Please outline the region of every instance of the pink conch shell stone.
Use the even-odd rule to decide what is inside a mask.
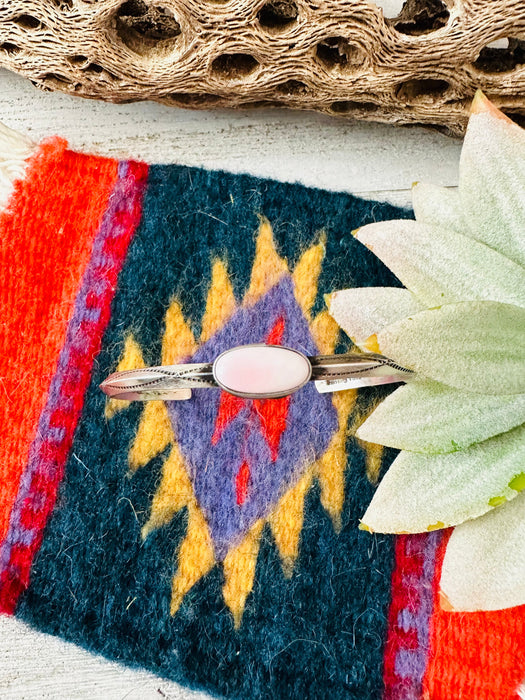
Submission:
[[[285,396],[295,392],[309,380],[311,375],[311,366],[309,361],[302,353],[286,347],[267,345],[248,345],[234,348],[223,353],[215,360],[213,367],[214,378],[225,391],[235,395],[250,398],[275,398]]]

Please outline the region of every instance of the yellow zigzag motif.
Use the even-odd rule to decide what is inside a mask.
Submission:
[[[286,577],[291,577],[298,554],[303,520],[304,499],[315,479],[319,483],[321,503],[330,516],[335,530],[340,531],[344,497],[344,480],[347,458],[345,446],[347,436],[355,431],[357,424],[348,430],[348,419],[355,406],[357,392],[353,389],[333,394],[333,402],[338,414],[338,428],[327,450],[318,461],[307,466],[302,476],[284,495],[267,518],[256,522],[238,545],[230,550],[222,563],[224,575],[223,598],[233,617],[236,628],[240,626],[247,597],[252,590],[261,535],[266,521],[270,526]],[[171,615],[175,614],[189,590],[216,565],[211,537],[204,515],[199,507],[169,420],[166,406],[161,400],[145,403],[136,435],[129,452],[129,466],[132,473],[144,466],[170,445],[170,451],[163,465],[161,482],[153,498],[149,519],[142,529],[143,540],[153,531],[167,524],[183,508],[187,508],[188,520],[187,530],[178,552],[178,567],[172,582]],[[238,307],[225,263],[217,259],[213,265],[201,335],[197,342],[176,300],[172,301],[166,313],[162,349],[162,364],[176,364],[196,351],[199,343],[204,343],[227,322]],[[334,351],[339,332],[337,325],[325,310],[312,319],[311,312],[317,293],[317,286],[325,250],[324,239],[303,253],[292,273],[296,299],[309,323],[312,335],[321,353],[328,354]],[[270,221],[261,216],[250,283],[242,304],[250,307],[289,272],[288,263],[276,252]],[[117,371],[144,367],[142,352],[133,337],[129,334]],[[368,473],[371,481],[375,481],[381,462],[381,447],[366,444]],[[128,402],[111,399],[106,406],[107,419],[128,406]]]

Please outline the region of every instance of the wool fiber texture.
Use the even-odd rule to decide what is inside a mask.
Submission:
[[[275,250],[293,272],[306,250],[326,236],[324,260],[311,313],[318,316],[323,306],[323,294],[338,286],[394,279],[373,256],[362,250],[350,233],[355,226],[378,215],[379,205],[294,186],[177,167],[150,167],[142,221],[132,241],[113,302],[112,314],[96,364],[59,495],[59,501],[31,574],[31,583],[17,613],[40,627],[127,663],[144,665],[165,676],[227,697],[294,698],[359,698],[376,696],[382,685],[382,647],[388,611],[393,548],[391,536],[370,537],[357,529],[358,517],[374,490],[366,474],[365,451],[349,437],[345,449],[351,456],[351,468],[345,469],[344,498],[338,533],[328,512],[321,503],[319,482],[313,478],[302,503],[289,517],[303,521],[293,571],[285,569],[267,516],[291,484],[296,485],[303,462],[314,463],[327,448],[337,428],[337,414],[331,402],[310,386],[290,401],[290,413],[297,401],[297,417],[290,434],[279,437],[279,456],[274,454],[279,426],[271,412],[261,421],[264,408],[225,406],[219,411],[220,391],[203,391],[185,404],[169,404],[168,412],[178,431],[177,446],[193,470],[203,449],[211,460],[212,438],[225,423],[223,439],[217,443],[217,474],[202,474],[193,487],[198,503],[207,515],[213,541],[213,554],[197,535],[187,547],[193,558],[177,564],[190,525],[198,518],[192,499],[165,524],[142,538],[173,444],[168,444],[130,478],[129,449],[141,446],[146,455],[156,452],[163,421],[150,422],[156,428],[137,443],[144,407],[136,403],[106,419],[104,398],[97,385],[123,359],[126,339],[133,338],[147,366],[161,361],[167,312],[175,299],[193,336],[200,340],[205,319],[225,312],[221,304],[207,306],[214,264],[219,259],[226,264],[233,294],[239,305],[246,296],[260,299],[237,310],[195,353],[195,361],[230,344],[240,344],[281,334],[282,344],[293,344],[297,336],[305,351],[316,352],[308,324],[293,295],[294,281],[267,246],[259,253],[264,263],[256,280],[252,274],[262,215],[271,224]],[[235,524],[238,494],[229,477],[239,473],[236,448],[261,461],[251,467],[254,500],[246,501],[251,510]],[[224,601],[225,562],[240,573],[230,578],[231,599],[253,566],[253,581],[239,622]],[[227,560],[228,551],[244,542],[234,535],[261,521],[255,567],[249,557],[239,564]],[[212,565],[183,596],[173,617],[173,580],[181,566],[192,581],[206,560]],[[271,466],[270,477],[286,480],[280,489],[263,474]],[[240,438],[252,419],[255,423],[245,445]],[[390,217],[398,211],[385,205],[380,213]],[[301,273],[303,287],[309,273]],[[240,407],[235,420],[228,419]]]

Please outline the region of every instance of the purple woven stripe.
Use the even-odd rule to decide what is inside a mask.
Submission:
[[[442,531],[429,532],[425,537],[407,538],[406,551],[407,556],[421,559],[422,564],[419,576],[411,572],[403,576],[403,584],[410,602],[408,606],[399,612],[397,622],[399,627],[406,632],[412,630],[416,632],[417,640],[417,648],[402,648],[398,649],[395,659],[395,673],[401,682],[402,692],[398,697],[403,700],[420,700],[422,692],[422,683],[426,667],[429,648],[429,625],[433,607],[433,584],[437,549],[442,537]]]

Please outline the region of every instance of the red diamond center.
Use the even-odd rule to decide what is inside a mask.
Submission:
[[[252,414],[259,417],[259,424],[261,432],[270,450],[272,462],[277,460],[280,441],[286,425],[290,401],[290,396],[277,399],[247,400],[222,391],[211,441],[214,446],[218,443],[224,431],[229,425],[246,406],[250,408],[250,418]],[[242,463],[236,475],[236,496],[238,505],[242,505],[248,496],[250,475],[250,466],[246,458]],[[266,339],[266,343],[272,345],[281,345],[285,324],[284,319],[281,315],[274,325]],[[248,419],[247,426],[251,425],[252,421]]]

